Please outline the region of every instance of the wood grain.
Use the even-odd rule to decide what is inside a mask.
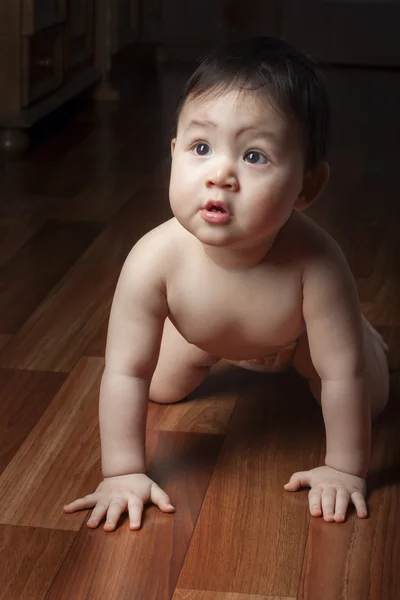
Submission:
[[[400,545],[399,536],[394,533],[397,529],[397,515],[400,508],[400,449],[396,442],[400,425],[400,378],[398,374],[392,376],[391,396],[388,407],[373,426],[373,450],[368,484],[369,494],[368,500],[369,516],[368,520],[360,520],[354,517],[354,511],[344,524],[331,526],[320,519],[311,520],[298,600],[316,600],[322,597],[327,600],[362,598],[370,600],[392,600],[400,595],[400,581],[389,566],[400,561]],[[381,531],[385,531],[385,536],[380,535]]]
[[[97,420],[99,383],[103,367],[102,359],[82,359],[10,462],[0,478],[0,519],[2,524],[49,528],[75,531],[79,529],[85,517],[81,512],[67,517],[62,510],[63,504],[94,489],[100,480],[99,462],[100,458],[98,425]]]
[[[213,434],[225,434],[236,402],[236,396],[227,394],[223,396],[206,397],[198,399],[191,399],[170,405],[162,405],[151,402],[149,403],[148,418],[148,428],[160,430],[204,433]]]
[[[141,214],[141,222],[137,223],[137,206],[141,201],[140,197],[135,196],[103,231],[70,270],[67,279],[62,281],[45,299],[8,344],[6,354],[0,353],[0,367],[36,370],[70,372],[73,367],[108,316],[117,280],[123,263],[133,244],[149,229],[160,223],[169,213],[168,206],[156,211],[150,210],[161,202],[154,192],[147,194],[148,206]]]
[[[48,219],[46,217],[33,215],[30,211],[15,217],[0,217],[0,223],[3,223],[4,235],[0,242],[0,267],[6,264],[10,259],[23,245],[27,243],[29,239],[39,231]],[[14,201],[15,195],[11,201]]]
[[[151,140],[147,139],[147,147],[143,146],[140,160],[136,160],[132,164],[132,157],[126,152],[127,140],[120,136],[113,136],[113,132],[105,131],[100,140],[98,131],[96,136],[92,135],[92,145],[91,150],[95,149],[100,142],[110,144],[110,150],[108,155],[101,155],[102,167],[98,166],[98,171],[91,177],[87,179],[79,192],[74,195],[69,203],[61,203],[53,204],[45,208],[46,215],[59,219],[78,220],[94,220],[109,221],[130,199],[135,194],[143,193],[143,188],[148,184],[162,177],[163,171],[159,171],[157,165],[162,159],[164,155],[160,149],[154,157],[154,162],[150,165],[145,160],[146,155],[152,152]],[[130,130],[132,135],[143,136],[150,125],[149,116],[142,112],[134,113],[127,118],[125,124],[127,134]],[[151,118],[152,124],[155,118]],[[92,147],[96,141],[96,147]],[[72,163],[77,159],[73,158]]]
[[[254,381],[259,383],[255,388],[248,384],[247,392],[238,399],[221,456],[212,479],[177,586],[183,588],[255,594],[292,596],[297,594],[309,521],[308,507],[304,492],[289,494],[282,489],[294,471],[307,469],[318,464],[322,437],[322,423],[318,411],[306,406],[310,399],[302,381],[294,374],[285,378],[281,376],[259,378],[252,374]],[[309,434],[302,434],[306,428]]]
[[[6,371],[0,369],[0,393],[1,397],[0,410],[0,437],[1,441],[0,452],[0,473],[3,471],[34,426],[35,426],[47,408],[67,377],[63,374],[36,372]]]
[[[176,589],[172,600],[295,600],[295,598],[291,597],[256,595],[240,594],[234,593],[212,592],[197,590],[192,590]]]
[[[0,571],[0,600],[7,600],[44,600],[50,585],[57,573],[71,546],[76,534],[72,532],[55,531],[43,529],[0,525],[0,563],[2,567]]]
[[[109,314],[106,314],[104,320],[103,324],[100,326],[83,351],[83,356],[89,356],[106,358],[105,357],[106,344],[108,327],[109,318]]]
[[[48,600],[60,600],[74,598],[88,598],[99,600],[156,598],[160,600],[167,600],[171,598],[210,479],[223,440],[222,436],[163,432],[148,432],[148,454],[150,465],[150,475],[170,496],[176,507],[176,514],[163,513],[153,505],[146,509],[142,528],[138,531],[131,531],[125,519],[116,532],[105,534],[102,529],[92,530],[83,527],[49,591]]]
[[[0,351],[8,342],[11,338],[12,336],[10,335],[0,334]]]
[[[0,332],[7,334],[12,334],[16,332],[51,290],[53,286],[60,281],[101,230],[101,224],[92,222],[80,223],[50,221],[25,244],[0,270],[0,286],[5,292],[1,295],[0,306]]]

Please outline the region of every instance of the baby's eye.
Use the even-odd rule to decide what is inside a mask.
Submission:
[[[207,156],[211,150],[210,146],[204,142],[200,142],[195,144],[192,147],[192,149],[196,155],[201,156]]]
[[[251,164],[264,164],[269,161],[268,160],[266,156],[260,152],[252,150],[245,154],[244,159],[247,162]]]

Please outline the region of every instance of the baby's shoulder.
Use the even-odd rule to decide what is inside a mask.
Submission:
[[[296,254],[299,261],[305,266],[317,263],[322,264],[325,262],[329,263],[332,261],[341,263],[344,258],[344,254],[336,240],[325,230],[309,217],[301,213],[297,213],[296,218],[291,220],[290,228],[287,232],[287,236],[291,241],[290,247],[292,252]]]
[[[172,218],[153,229],[148,232],[137,241],[131,250],[126,260],[126,268],[130,267],[137,269],[140,264],[145,268],[155,270],[161,275],[165,275],[169,268],[173,263],[177,253],[177,248],[180,244],[181,228],[177,226],[176,219]]]
[[[307,281],[312,282],[312,286],[325,286],[328,290],[329,286],[329,282],[333,282],[340,287],[343,283],[346,287],[354,285],[354,279],[349,264],[345,255],[339,244],[330,234],[311,219],[301,213],[293,226],[297,228],[297,235],[294,236],[297,240],[298,262],[301,266],[303,287]]]

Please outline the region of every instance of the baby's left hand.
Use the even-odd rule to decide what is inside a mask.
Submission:
[[[322,466],[308,471],[298,472],[293,474],[289,482],[283,487],[288,491],[296,491],[302,487],[307,486],[311,487],[309,494],[309,506],[311,515],[317,517],[323,516],[324,520],[328,522],[344,522],[347,509],[350,502],[355,506],[359,518],[367,518],[367,508],[365,500],[366,488],[366,483],[364,478],[341,472],[327,466]]]

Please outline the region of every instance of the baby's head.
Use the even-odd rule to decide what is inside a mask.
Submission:
[[[329,109],[327,95],[318,69],[310,59],[285,42],[261,37],[232,43],[204,60],[189,80],[177,111],[175,137],[172,141],[172,164],[170,186],[170,203],[175,216],[183,226],[205,244],[241,248],[257,244],[268,246],[295,210],[304,210],[317,198],[328,178],[329,168],[325,161],[329,126]]]
[[[291,45],[278,39],[266,37],[256,37],[233,42],[219,49],[203,60],[188,81],[176,112],[174,127],[174,138],[177,131],[181,112],[187,102],[197,99],[206,100],[223,94],[234,89],[253,92],[268,99],[273,105],[275,109],[290,119],[294,119],[300,126],[304,139],[304,170],[313,169],[326,159],[329,138],[330,112],[328,98],[321,73],[317,65],[306,55]]]

